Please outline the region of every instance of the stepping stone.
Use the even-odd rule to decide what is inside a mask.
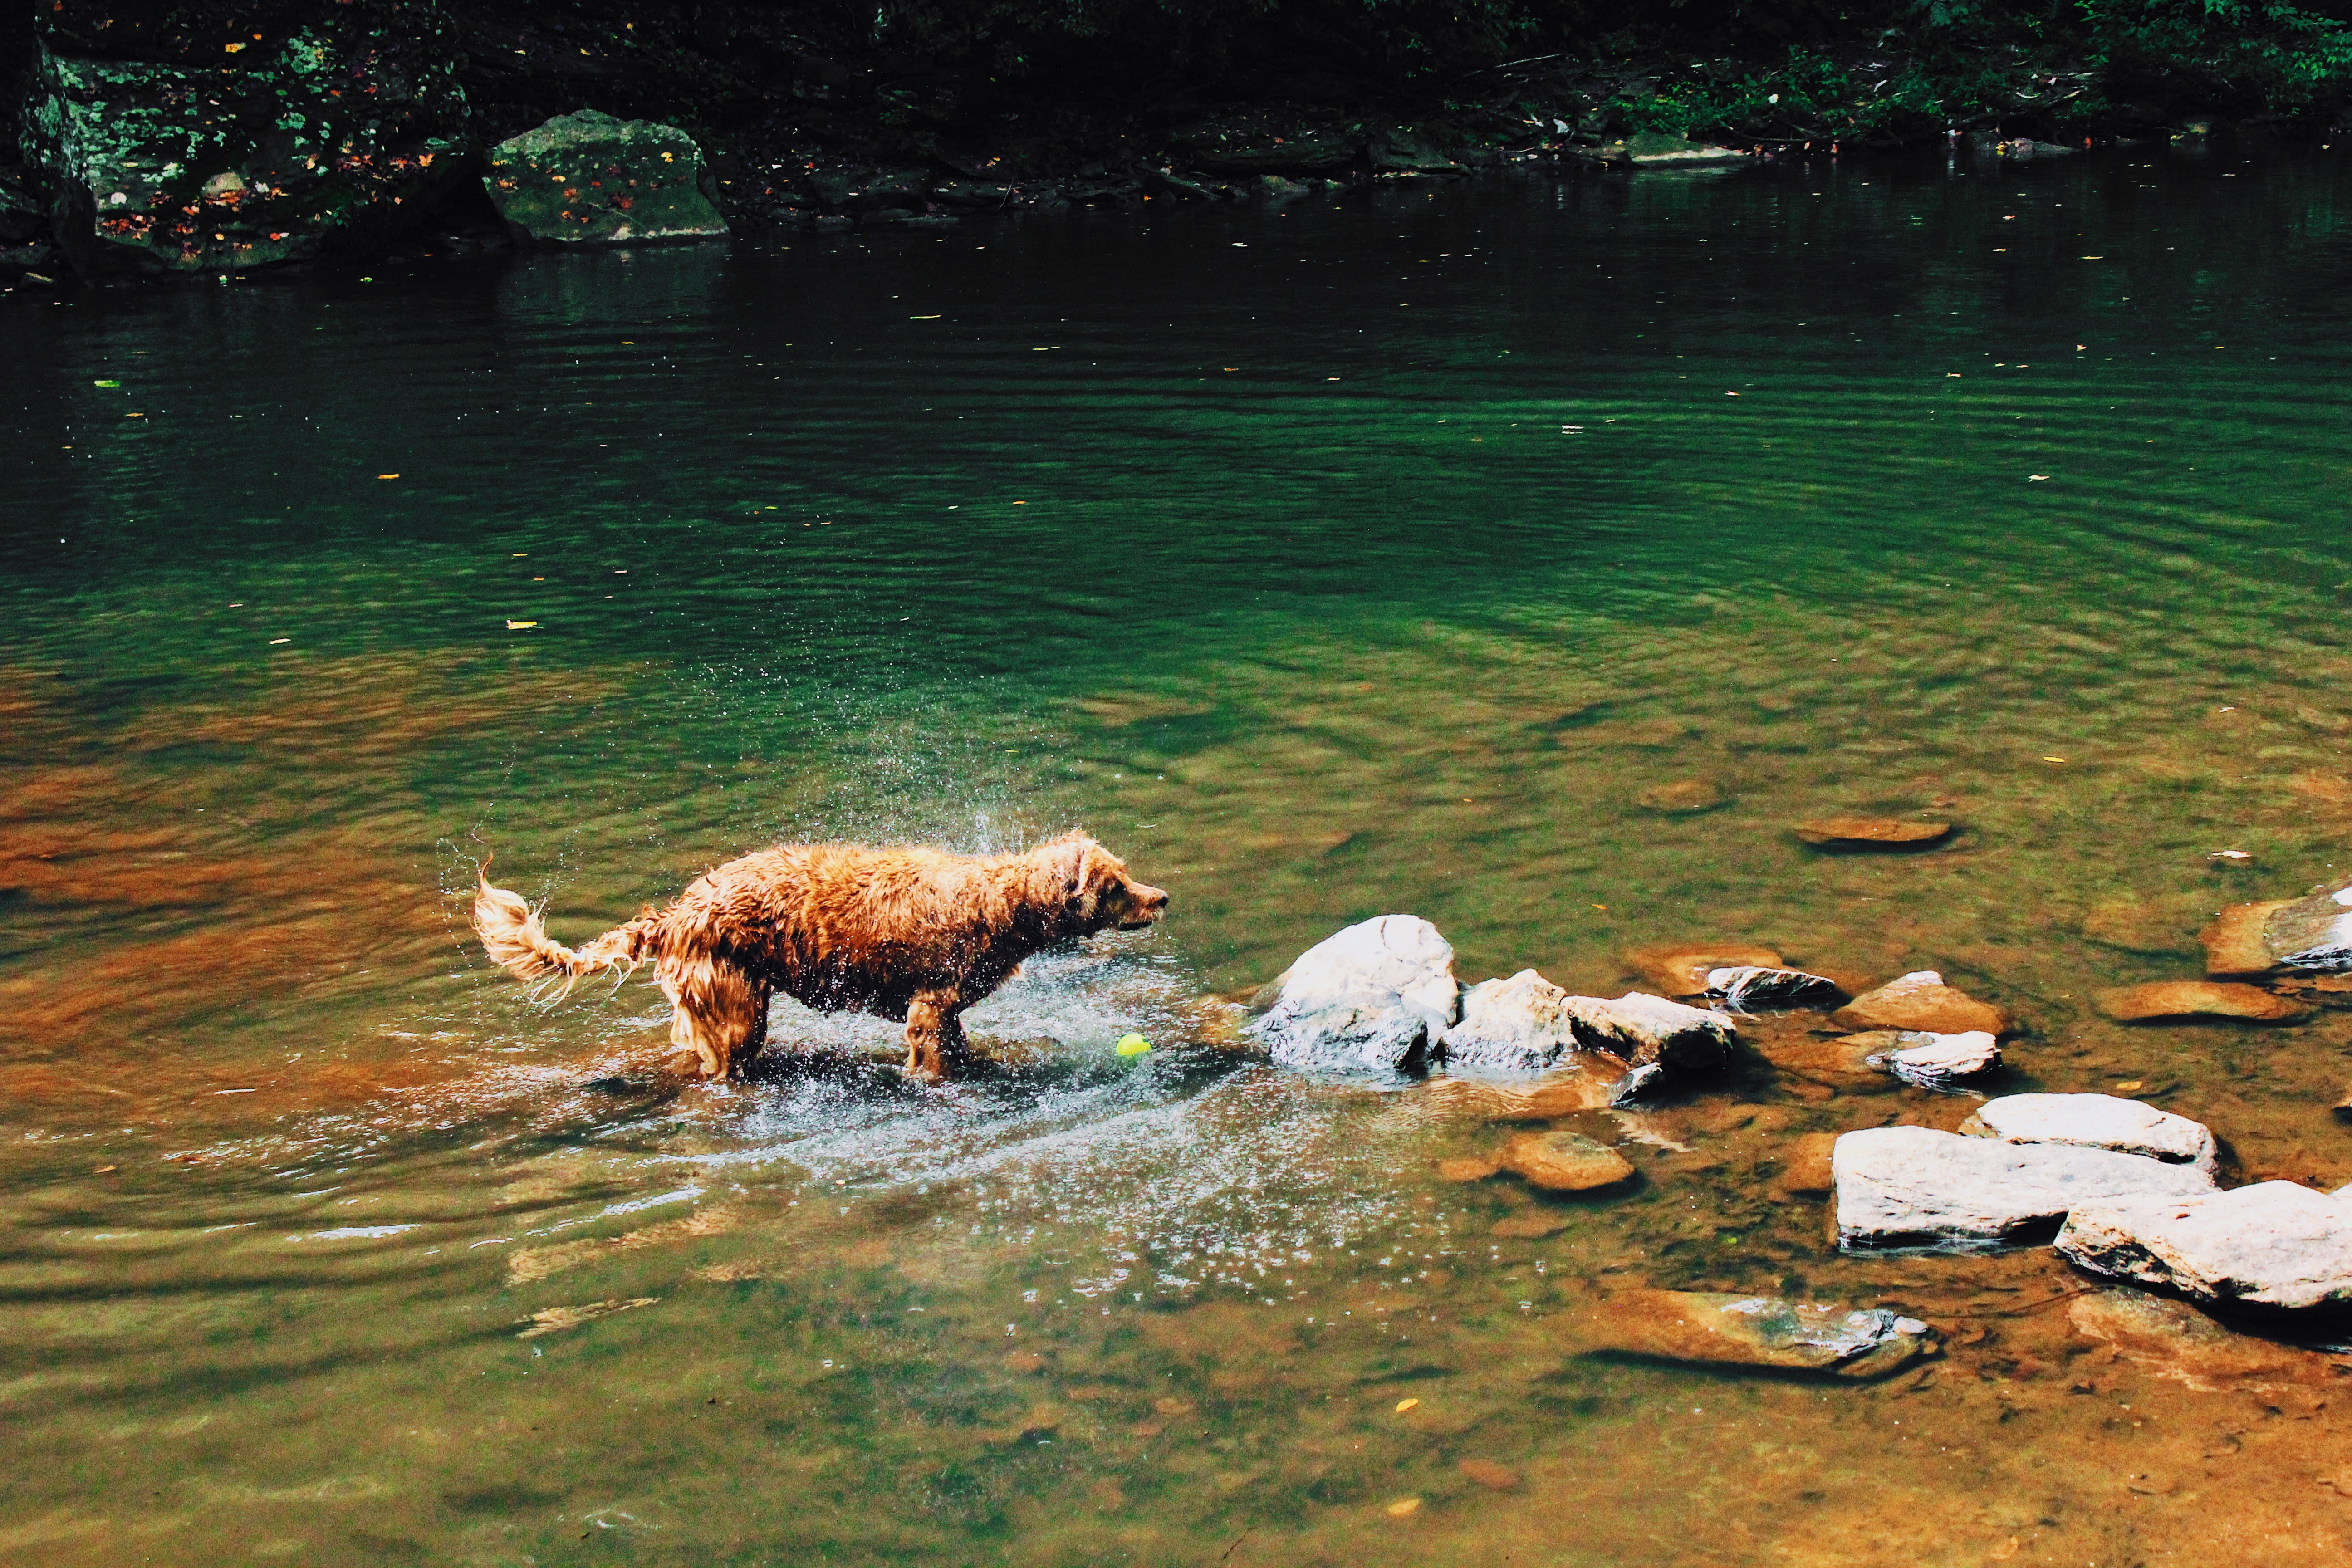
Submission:
[[[2340,1196],[2280,1180],[2221,1193],[2122,1195],[2076,1204],[2056,1240],[2059,1254],[2089,1272],[2178,1291],[2194,1300],[2301,1309],[2352,1303],[2352,1205]]]
[[[1999,1068],[2002,1058],[1994,1034],[1981,1030],[1955,1033],[1919,1031],[1883,1031],[1848,1037],[1849,1046],[1881,1039],[1885,1044],[1864,1055],[1865,1064],[1920,1088],[1941,1090]]]
[[[2146,1195],[2162,1199],[2208,1195],[2214,1190],[2210,1177],[2198,1168],[2105,1150],[2055,1144],[2016,1144],[1914,1126],[1850,1131],[1838,1139],[1832,1152],[1839,1246],[1845,1250],[1910,1247],[1974,1251],[2042,1239],[2080,1205],[2093,1201]]]
[[[1305,952],[1276,983],[1277,994],[1270,1010],[1247,1031],[1267,1045],[1277,1064],[1313,1070],[1385,1073],[1415,1070],[1424,1064],[1428,1047],[1457,1020],[1461,987],[1453,972],[1454,951],[1431,922],[1411,915],[1383,915],[1348,928]]]
[[[2018,1143],[2053,1144],[2103,1149],[2195,1167],[2210,1176],[2218,1168],[2217,1146],[2206,1125],[2136,1100],[2101,1094],[2027,1093],[2002,1097],[1986,1101],[1959,1128],[1964,1134]]]
[[[1704,975],[1706,994],[1737,1011],[1759,1006],[1822,1006],[1844,994],[1840,986],[1824,977],[1789,968],[1751,964],[1711,969]]]
[[[1958,1034],[1979,1031],[2000,1036],[2010,1031],[2011,1022],[2005,1012],[1946,984],[1938,971],[1913,972],[1855,997],[1835,1015],[1835,1020],[1850,1027],[1924,1031],[1939,1034]]]
[[[1881,1309],[1857,1310],[1729,1293],[1635,1290],[1603,1299],[1566,1325],[1580,1353],[1628,1355],[1703,1365],[1748,1367],[1813,1373],[1859,1381],[1889,1375],[1917,1359],[1927,1349],[1929,1330],[1926,1322]]]
[[[1571,1131],[1524,1134],[1509,1142],[1503,1153],[1501,1165],[1536,1186],[1550,1191],[1580,1192],[1615,1185],[1634,1177],[1635,1168],[1614,1150]]]

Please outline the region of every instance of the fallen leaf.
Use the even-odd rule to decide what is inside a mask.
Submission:
[[[380,480],[389,480],[400,479],[401,475],[397,473],[381,473],[375,477]]]
[[[93,381],[93,386],[100,388],[114,388],[119,387],[121,384],[119,380],[110,379],[100,379]]]
[[[1409,1397],[1399,1402],[1394,1408],[1396,1414],[1402,1414],[1411,1410],[1422,1404],[1418,1397]]]
[[[660,1299],[648,1297],[625,1300],[610,1299],[576,1307],[554,1307],[533,1313],[526,1321],[534,1325],[522,1331],[517,1337],[530,1338],[575,1328],[600,1318],[656,1303]]]
[[[539,623],[535,620],[519,620],[509,619],[505,622],[506,628],[509,630],[530,629],[537,626]]]
[[[1417,1497],[1408,1497],[1394,1500],[1385,1505],[1383,1511],[1391,1518],[1407,1518],[1419,1510],[1422,1506],[1422,1500]]]
[[[2140,1090],[2144,1086],[2144,1080],[2138,1079],[2118,1081],[2115,1086],[2117,1090],[2123,1092],[2131,1092]]]

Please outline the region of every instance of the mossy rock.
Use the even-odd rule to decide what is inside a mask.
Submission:
[[[623,121],[593,110],[555,118],[490,150],[485,186],[508,225],[530,240],[552,244],[599,245],[724,237],[727,231],[717,207],[717,185],[695,142],[685,131],[649,121]]]
[[[54,187],[54,235],[79,268],[100,273],[206,274],[278,266],[374,244],[416,222],[454,183],[469,151],[467,102],[457,79],[455,39],[438,5],[409,0],[349,0],[276,37],[223,30],[220,45],[178,38],[168,58],[135,59],[80,54],[69,30],[42,36],[24,120],[25,150]]]

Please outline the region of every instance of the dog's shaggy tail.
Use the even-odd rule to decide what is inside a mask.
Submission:
[[[614,969],[632,970],[652,952],[650,921],[643,916],[611,930],[574,951],[547,936],[540,914],[519,894],[487,882],[487,859],[478,873],[478,888],[472,910],[473,926],[492,961],[523,980],[560,979],[559,997],[581,978]]]

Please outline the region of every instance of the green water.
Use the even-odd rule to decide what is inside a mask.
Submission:
[[[299,281],[0,301],[9,468],[0,493],[0,1414],[11,1439],[0,1557],[47,1563],[1728,1563],[2336,1562],[2347,1546],[2334,1415],[2312,1394],[2195,1392],[2070,1330],[2071,1274],[2040,1250],[1975,1259],[1840,1258],[1821,1205],[1774,1189],[1791,1137],[1900,1120],[1952,1126],[1969,1102],[1746,1065],[1652,1113],[1564,1117],[1643,1167],[1629,1195],[1573,1206],[1433,1171],[1508,1133],[1434,1091],[1307,1082],[1234,1048],[1230,1005],[1340,923],[1395,910],[1436,921],[1469,981],[1532,965],[1572,990],[1617,994],[1644,946],[1739,940],[1863,982],[1928,966],[2021,1016],[2007,1087],[2128,1089],[2214,1125],[2241,1175],[2352,1181],[2352,1142],[2326,1111],[2352,1075],[2352,1015],[2273,1030],[2109,1024],[2093,991],[2200,972],[2194,931],[2221,903],[2292,894],[2352,863],[2345,621],[2352,150],[2209,150],[1410,188],[1355,197],[593,256],[404,259]],[[483,852],[577,938],[763,840],[859,837],[1003,848],[1083,824],[1176,900],[1165,927],[1045,959],[969,1020],[995,1068],[944,1093],[896,1079],[887,1024],[778,1011],[779,1069],[719,1089],[663,1079],[658,994],[592,989],[543,1011],[469,946],[459,897]],[[1831,1388],[1579,1358],[1567,1326],[1649,1285],[1903,1306],[1948,1336],[1927,1373]],[[1790,826],[1832,811],[1943,816],[1963,827],[1922,857],[1822,858]],[[1727,799],[1698,816],[1645,809],[1643,792],[1697,779]],[[1536,1208],[1564,1223],[1539,1238],[1490,1228]]]

